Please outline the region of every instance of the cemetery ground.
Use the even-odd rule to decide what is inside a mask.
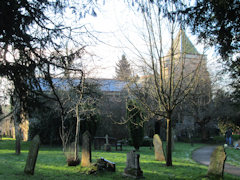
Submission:
[[[30,142],[21,142],[21,155],[15,155],[15,143],[14,139],[4,138],[0,143],[0,179],[74,179],[94,179],[98,180],[103,179],[130,179],[128,178],[123,178],[122,174],[126,165],[126,154],[134,148],[130,146],[124,146],[122,151],[116,151],[113,147],[111,152],[106,152],[103,150],[92,150],[92,158],[93,162],[102,157],[108,160],[116,163],[116,172],[101,172],[97,174],[85,175],[87,174],[82,173],[85,169],[79,166],[73,167],[68,166],[61,147],[40,146],[40,148],[38,156],[34,176],[24,174],[24,169],[28,153]],[[208,167],[197,163],[191,159],[192,152],[198,148],[206,145],[204,144],[194,144],[194,147],[189,144],[176,142],[174,146],[173,155],[173,167],[166,167],[164,162],[156,161],[154,157],[154,150],[147,147],[141,147],[139,152],[140,156],[140,166],[143,172],[143,176],[147,179],[202,179],[207,173]],[[240,150],[236,150],[232,148],[226,148],[227,156],[227,163],[229,163],[240,167]],[[224,175],[224,179],[238,179],[240,178],[226,173]]]

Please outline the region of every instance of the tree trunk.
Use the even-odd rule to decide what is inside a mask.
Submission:
[[[29,126],[29,122],[28,118],[29,120],[28,112],[27,112],[23,110],[25,109],[21,108],[20,118],[21,122],[19,126],[21,130],[23,137],[23,141],[28,141],[28,136]]]
[[[172,123],[170,118],[167,118],[167,133],[166,131],[167,135],[166,133],[167,138],[166,153],[166,166],[172,166],[172,127],[171,123]]]
[[[76,115],[77,121],[76,128],[75,141],[74,147],[75,146],[74,152],[75,150],[74,155],[74,159],[77,160],[78,158],[78,153],[79,139],[79,135],[80,123],[80,119],[79,114],[78,103],[76,106]]]
[[[15,135],[16,133],[15,137],[16,135],[15,148],[15,153],[18,155],[20,155],[21,151],[21,131],[18,125],[17,127],[16,125],[15,130]]]
[[[19,126],[20,119],[19,106],[15,105],[15,108],[13,116],[15,131],[15,139],[16,137],[15,146],[15,152],[18,156],[21,152],[21,130]]]

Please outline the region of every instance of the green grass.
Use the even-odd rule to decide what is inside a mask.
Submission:
[[[124,146],[122,152],[113,150],[112,152],[97,151],[93,150],[92,155],[93,162],[96,162],[96,159],[103,157],[111,161],[116,163],[116,172],[110,172],[100,173],[96,175],[87,175],[80,173],[80,166],[74,167],[68,167],[64,156],[60,147],[52,147],[42,146],[40,149],[34,176],[28,176],[23,173],[28,151],[29,142],[21,144],[22,149],[20,155],[15,155],[14,146],[15,141],[9,139],[0,140],[0,179],[19,179],[17,180],[26,179],[74,179],[89,180],[94,179],[98,180],[103,179],[110,180],[115,179],[113,180],[123,179],[122,174],[126,165],[126,154],[133,148],[129,146]],[[191,158],[191,154],[193,150],[204,145],[195,143],[194,147],[186,143],[175,143],[173,154],[173,167],[166,167],[165,163],[156,161],[154,159],[154,152],[147,147],[141,147],[139,152],[140,154],[140,165],[146,180],[163,179],[201,179],[207,172],[207,167],[196,163]],[[228,174],[224,174],[225,179],[237,179],[237,178]],[[129,178],[123,178],[127,180]]]
[[[226,148],[225,149],[225,150],[227,154],[227,158],[226,162],[232,165],[234,165],[240,167],[240,150],[236,150],[236,149],[232,147],[228,147]]]

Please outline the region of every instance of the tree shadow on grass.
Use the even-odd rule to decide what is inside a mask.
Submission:
[[[143,173],[146,178],[147,179],[151,179],[151,180],[156,178],[163,179],[188,179],[190,180],[195,179],[197,180],[202,179],[206,179],[206,176],[208,167],[194,163],[191,163],[191,162],[187,165],[176,164],[170,167],[167,167],[166,165],[156,161],[156,162],[145,162],[147,163],[141,162],[140,165],[143,170]],[[224,173],[224,178],[227,179],[233,180],[234,179],[239,179],[239,177]],[[157,162],[158,166],[156,163]]]

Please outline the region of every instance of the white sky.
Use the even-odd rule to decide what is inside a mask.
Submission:
[[[92,33],[102,42],[99,42],[95,45],[88,48],[89,51],[95,55],[93,58],[95,60],[90,63],[88,59],[87,62],[88,68],[91,72],[91,76],[95,77],[108,78],[114,78],[115,74],[115,67],[116,63],[121,57],[124,52],[128,60],[132,61],[133,55],[126,47],[127,42],[126,37],[130,38],[133,42],[138,42],[140,28],[139,25],[141,25],[141,19],[138,15],[134,15],[133,11],[129,9],[129,7],[126,2],[117,0],[106,0],[105,5],[99,7],[99,10],[97,10],[97,17],[93,17],[89,15],[84,19],[81,19],[80,22],[86,24],[90,31],[97,31]],[[213,48],[206,52],[208,59],[208,67],[211,74],[214,74],[215,69],[219,69],[221,65],[217,64]],[[200,53],[203,52],[203,44],[197,44],[197,38],[191,35],[188,29],[186,32],[191,41],[195,46]],[[166,38],[166,42],[168,42],[167,35],[163,33]]]

